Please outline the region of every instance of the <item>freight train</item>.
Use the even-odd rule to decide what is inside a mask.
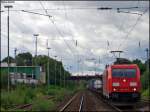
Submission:
[[[88,87],[90,90],[97,91],[99,92],[102,88],[102,81],[101,80],[93,79],[88,82]]]
[[[113,101],[117,100],[121,101],[136,101],[140,99],[140,91],[141,87],[140,76],[140,72],[139,67],[135,64],[113,64],[115,65],[110,65],[106,66],[106,67],[102,75],[102,84],[101,88],[96,88],[93,86],[95,86],[94,82],[93,84],[89,84],[89,89],[95,90],[98,89],[100,90],[101,89],[101,94],[106,98]]]

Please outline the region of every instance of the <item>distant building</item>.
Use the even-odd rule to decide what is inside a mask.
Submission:
[[[4,62],[0,64],[0,67],[8,67],[8,64],[5,62]],[[15,65],[16,67],[16,63],[10,63],[10,66],[14,67]]]
[[[33,84],[46,83],[46,78],[45,80],[46,76],[44,71],[43,73],[42,70],[40,66],[16,66],[15,63],[11,63],[10,66],[9,70],[10,74],[11,83],[14,84],[18,83],[16,82],[20,83]],[[7,70],[8,68],[8,64],[6,63],[1,63],[1,71],[3,70]]]

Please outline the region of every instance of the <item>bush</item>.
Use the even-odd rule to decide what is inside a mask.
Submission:
[[[54,110],[55,106],[56,103],[62,101],[64,98],[64,96],[70,95],[74,93],[77,89],[78,88],[82,89],[82,85],[81,87],[74,86],[73,84],[68,86],[67,88],[63,88],[58,86],[50,85],[49,87],[45,86],[39,86],[34,88],[30,86],[22,84],[18,84],[15,89],[10,91],[9,93],[5,90],[1,90],[1,110],[8,110],[9,106],[10,107],[12,108],[15,105],[22,104],[33,103],[33,110],[39,110],[45,111],[50,110]],[[50,100],[45,100],[43,96],[46,96],[44,95],[49,95],[54,97],[54,99]]]
[[[0,70],[1,76],[1,81],[0,79],[1,88],[6,88],[8,83],[8,77],[7,73],[8,75],[7,70],[1,70],[0,68],[1,72]]]
[[[142,89],[142,90],[146,90],[148,88],[149,84],[149,79],[150,75],[148,70],[146,71],[145,71],[141,77]]]
[[[7,108],[11,105],[16,104],[14,105],[19,104],[23,104],[24,102],[24,95],[19,95],[14,91],[10,91],[12,92],[7,93],[9,92],[1,92],[1,103],[2,101],[1,105],[5,108]]]
[[[35,99],[33,103],[32,110],[37,111],[46,111],[53,110],[55,106],[54,104],[55,103],[50,100],[45,100],[41,98],[36,98],[38,99]]]
[[[143,99],[150,99],[150,88],[146,89],[145,91],[143,91],[142,95]]]
[[[1,102],[2,102],[1,104],[6,108],[10,105],[24,104],[29,103],[30,103],[35,96],[34,94],[35,94],[33,90],[30,88],[28,88],[23,85],[21,86],[20,84],[15,90],[11,90],[10,92],[5,91],[1,91]]]

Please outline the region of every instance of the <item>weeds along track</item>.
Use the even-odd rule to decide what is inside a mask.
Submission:
[[[31,103],[27,103],[29,104],[23,104],[17,105],[13,108],[9,110],[15,111],[19,109],[25,110],[29,110],[27,111],[32,110],[32,108],[33,104]],[[43,99],[45,100],[49,100],[55,98],[52,96],[44,96]]]

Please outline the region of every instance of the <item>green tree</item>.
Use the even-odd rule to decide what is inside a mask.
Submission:
[[[131,61],[129,59],[123,58],[117,58],[115,62],[113,63],[116,64],[131,64]]]
[[[9,59],[10,63],[14,63],[15,61],[15,59],[13,57],[9,56]],[[7,62],[8,61],[8,57],[6,57],[1,61],[3,62]]]
[[[150,84],[149,79],[150,77],[149,70],[146,70],[141,77],[142,87],[143,90],[145,90],[149,88],[150,87],[149,84]]]
[[[35,63],[36,60],[37,65],[42,67],[43,71],[47,72],[46,73],[46,78],[47,80],[48,72],[47,74],[48,68],[47,69],[48,65],[47,67],[48,63],[49,60],[49,71],[50,75],[49,80],[51,84],[54,84],[55,82],[55,71],[56,73],[56,84],[60,84],[60,78],[61,78],[62,83],[64,79],[64,74],[66,78],[70,76],[70,73],[65,70],[63,66],[62,62],[56,60],[52,58],[45,55],[38,55],[35,59],[35,56],[33,59]],[[55,63],[56,65],[56,72],[55,69]],[[60,76],[60,72],[61,72],[61,76]]]
[[[146,68],[145,64],[140,61],[142,60],[136,59],[131,62],[138,65],[140,69],[141,75],[145,72]]]
[[[28,66],[31,66],[32,64],[32,54],[28,52],[24,53],[21,53],[16,56],[16,61],[18,66],[26,66],[24,65]]]

